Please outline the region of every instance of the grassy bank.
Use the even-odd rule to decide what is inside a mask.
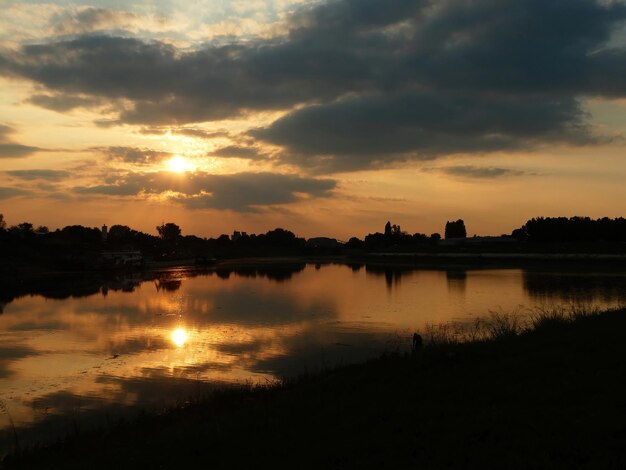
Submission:
[[[626,310],[598,313],[553,311],[536,313],[530,329],[512,317],[496,316],[464,332],[474,341],[461,342],[451,329],[434,328],[423,332],[428,344],[419,354],[391,354],[369,362],[262,387],[243,387],[223,392],[158,416],[148,416],[104,430],[72,437],[63,442],[10,457],[4,462],[6,468],[267,468],[626,468]]]

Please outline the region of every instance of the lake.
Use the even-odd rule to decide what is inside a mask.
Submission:
[[[92,423],[109,423],[139,409],[161,409],[224,384],[242,382],[262,383],[330,366],[361,361],[386,351],[407,350],[413,332],[446,322],[469,323],[494,311],[524,313],[536,307],[582,304],[604,308],[624,305],[626,298],[626,275],[621,270],[604,272],[507,269],[449,269],[431,270],[363,265],[287,263],[212,270],[173,269],[137,274],[61,276],[29,283],[5,282],[0,288],[0,423],[4,450],[14,443],[13,425],[22,443],[44,440],[80,430]]]

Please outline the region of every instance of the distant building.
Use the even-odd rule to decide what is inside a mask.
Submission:
[[[143,254],[139,251],[119,251],[115,252],[102,252],[100,256],[101,266],[107,268],[130,267],[139,267],[143,265]]]
[[[103,240],[106,241],[108,236],[108,228],[106,225],[102,225],[101,231],[102,237]]]
[[[235,241],[241,238],[242,237],[246,237],[247,235],[247,233],[246,232],[234,231],[231,237],[231,241]]]

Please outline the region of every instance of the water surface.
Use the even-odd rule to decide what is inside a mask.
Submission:
[[[618,272],[556,271],[528,271],[519,269],[443,270],[424,270],[355,265],[307,265],[299,263],[206,271],[172,270],[142,274],[66,277],[24,284],[10,283],[0,287],[0,429],[4,430],[3,446],[11,445],[9,430],[14,423],[23,439],[45,439],[52,435],[62,435],[84,424],[90,415],[109,422],[128,410],[165,406],[203,392],[215,384],[252,381],[260,382],[340,363],[358,362],[391,349],[407,347],[412,331],[424,329],[426,325],[457,321],[466,322],[495,310],[507,312],[545,306],[581,303],[604,307],[618,306],[626,301],[626,275]]]

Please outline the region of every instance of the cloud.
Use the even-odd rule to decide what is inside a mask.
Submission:
[[[479,167],[467,165],[468,166],[452,166],[428,169],[424,169],[424,171],[437,171],[452,176],[472,178],[487,179],[512,176],[521,176],[531,174],[524,171],[506,168],[492,167]]]
[[[192,127],[144,127],[139,132],[145,135],[164,135],[170,132],[173,134],[196,138],[209,140],[211,139],[223,137],[228,137],[231,135],[226,131],[222,130],[212,131],[208,131],[200,128]]]
[[[230,145],[225,147],[219,148],[211,152],[212,155],[224,158],[230,158],[251,159],[253,160],[265,158],[265,157],[257,148],[251,147],[245,147],[234,145]]]
[[[93,149],[100,152],[106,156],[109,161],[118,161],[140,165],[149,165],[161,162],[166,159],[170,158],[173,154],[169,152],[158,151],[146,148],[129,147],[121,146],[111,146],[107,147],[97,147]]]
[[[329,179],[317,179],[285,174],[261,173],[212,174],[201,172],[188,173],[181,175],[164,172],[140,173],[129,172],[121,176],[113,176],[105,184],[86,187],[77,187],[73,190],[80,194],[127,196],[154,195],[170,192],[178,194],[170,198],[190,208],[208,208],[246,212],[258,210],[259,207],[292,203],[307,198],[318,198],[329,197],[336,186],[336,181]]]
[[[4,172],[9,176],[24,180],[33,180],[40,179],[50,181],[60,181],[69,177],[70,173],[66,171],[60,170],[38,169],[33,169],[29,170],[14,170]]]
[[[30,347],[19,345],[13,346],[3,346],[0,350],[0,378],[4,379],[14,374],[12,367],[18,360],[28,357],[38,355],[39,353]]]
[[[550,100],[538,97],[497,97],[442,94],[426,91],[350,98],[329,104],[305,107],[277,120],[268,127],[251,131],[252,137],[284,147],[288,152],[284,158],[305,167],[327,171],[355,170],[375,165],[383,161],[397,161],[409,158],[430,159],[443,155],[459,153],[480,153],[498,150],[513,150],[528,147],[534,143],[551,142],[591,143],[597,139],[592,133],[577,102],[572,99]]]
[[[7,137],[9,135],[13,133],[14,129],[8,125],[0,124],[0,141],[4,141]]]
[[[588,97],[625,97],[626,49],[611,40],[613,32],[626,21],[626,6],[623,2],[596,0],[504,0],[496,2],[492,0],[390,0],[382,7],[378,0],[337,0],[298,11],[286,20],[284,36],[229,44],[206,44],[194,50],[183,50],[166,43],[111,35],[82,35],[55,42],[25,45],[19,50],[0,53],[0,73],[30,79],[67,107],[76,96],[117,103],[117,116],[107,121],[113,125],[122,123],[164,127],[244,116],[251,112],[274,110],[288,111],[280,120],[250,134],[285,149],[285,161],[321,171],[356,170],[411,158],[428,159],[452,153],[473,153],[527,148],[557,142],[578,145],[596,142],[595,130],[580,102]],[[106,22],[107,13],[91,8],[78,23],[91,24]]]
[[[29,156],[41,150],[40,148],[36,147],[19,144],[18,143],[6,142],[4,143],[0,142],[0,158],[24,158]]]
[[[0,124],[0,159],[5,158],[24,158],[44,149],[36,147],[24,145],[15,142],[7,137],[16,131],[8,125]]]
[[[67,10],[60,14],[55,15],[50,22],[54,25],[54,33],[64,35],[87,33],[100,30],[123,28],[133,24],[139,19],[137,15],[131,12],[92,7],[80,8],[82,9]]]
[[[31,97],[28,102],[43,108],[62,113],[79,107],[88,108],[98,106],[102,104],[102,100],[98,98],[72,95],[68,94],[49,95],[41,94],[36,94]]]

